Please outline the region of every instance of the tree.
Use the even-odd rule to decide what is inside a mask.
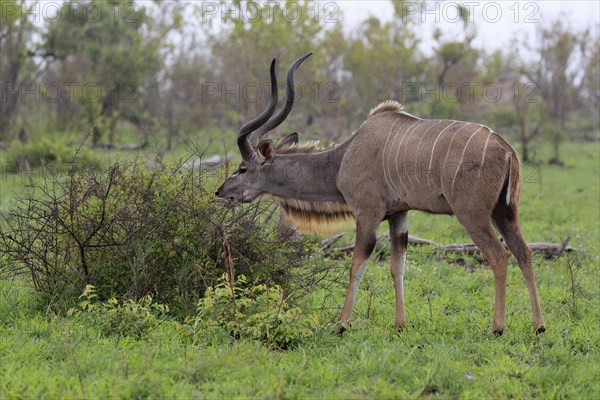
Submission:
[[[539,40],[534,49],[537,59],[528,67],[522,68],[531,81],[537,84],[542,101],[544,112],[547,117],[547,122],[544,128],[549,132],[553,146],[553,157],[548,161],[552,164],[563,165],[560,158],[559,147],[565,133],[567,116],[579,92],[576,82],[582,82],[582,76],[585,69],[576,66],[577,60],[583,58],[586,47],[585,45],[586,31],[580,32],[575,32],[562,21],[566,18],[560,18],[540,28],[539,35]]]
[[[600,120],[599,116],[600,102],[600,38],[596,37],[594,40],[590,40],[590,54],[585,65],[585,74],[582,80],[582,89],[580,93],[585,97],[585,104],[588,111],[589,126],[593,130],[600,129]]]
[[[437,117],[456,118],[458,113],[467,114],[472,114],[464,111],[470,109],[470,104],[475,102],[475,95],[471,88],[464,84],[479,81],[478,61],[482,53],[473,47],[472,43],[476,36],[476,29],[474,24],[469,22],[469,14],[468,9],[456,4],[456,10],[462,24],[462,31],[458,34],[450,32],[444,32],[436,28],[433,36],[436,43],[434,50],[434,55],[430,63],[433,67],[429,74],[429,81],[435,81],[438,93],[435,101],[431,103],[430,114]]]
[[[409,22],[397,15],[394,19],[385,23],[374,17],[366,19],[349,41],[348,55],[343,67],[352,74],[349,83],[354,88],[355,98],[354,115],[355,119],[362,121],[376,102],[391,99],[397,99],[403,102],[415,101],[413,90],[407,90],[406,82],[417,82],[423,71],[423,57],[418,49],[419,39],[414,33]],[[364,99],[371,99],[365,103]]]
[[[542,129],[540,101],[535,85],[527,80],[527,76],[523,72],[524,64],[519,51],[520,47],[515,39],[509,51],[496,51],[484,59],[481,74],[482,84],[486,86],[492,84],[499,88],[500,98],[492,103],[485,111],[486,114],[491,115],[494,127],[511,131],[516,131],[521,147],[521,161],[528,162],[531,158],[531,140],[540,133]]]
[[[205,104],[208,97],[205,92],[214,79],[211,77],[210,68],[201,54],[194,53],[193,49],[202,47],[194,35],[187,46],[183,44],[173,55],[173,62],[165,69],[165,78],[166,84],[163,93],[164,112],[166,120],[167,136],[167,149],[172,149],[173,141],[179,134],[181,130],[192,130],[209,126]]]
[[[115,127],[118,120],[124,116],[136,122],[152,117],[142,114],[147,103],[145,98],[157,94],[156,77],[163,65],[160,53],[167,45],[166,37],[170,31],[181,23],[181,18],[175,18],[167,25],[152,17],[151,8],[161,6],[159,1],[141,6],[126,0],[95,0],[75,1],[71,0],[62,7],[68,7],[73,18],[62,18],[56,23],[51,25],[45,35],[44,42],[45,51],[58,59],[63,69],[77,71],[76,76],[69,79],[78,81],[76,98],[84,113],[87,124],[94,127],[93,144],[97,144],[103,135],[107,133],[109,142],[113,143]],[[92,4],[95,12],[91,17],[89,10]]]
[[[0,0],[0,130],[0,140],[6,140],[12,124],[16,116],[22,89],[30,80],[34,68],[30,58],[33,52],[31,48],[31,37],[35,29],[30,20],[31,13],[27,12],[30,5],[25,4],[25,0]]]
[[[284,80],[282,72],[286,69],[290,62],[303,53],[313,51],[317,48],[326,28],[315,16],[315,11],[310,1],[260,2],[254,1],[242,2],[238,0],[233,2],[222,2],[222,8],[227,11],[222,17],[223,27],[217,32],[207,32],[211,53],[207,61],[212,65],[216,66],[213,84],[217,84],[217,93],[210,96],[213,118],[223,124],[222,120],[228,120],[237,128],[245,121],[259,114],[264,108],[269,100],[268,79],[268,67],[272,57],[278,57],[278,74],[280,82]],[[320,106],[311,96],[317,89],[309,87],[318,83],[319,71],[322,71],[325,64],[321,57],[314,57],[310,63],[305,63],[295,79],[298,83],[298,97],[303,96],[304,100],[296,105],[296,110],[289,119],[292,124],[298,116],[311,114]]]

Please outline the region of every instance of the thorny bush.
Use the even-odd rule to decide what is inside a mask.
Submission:
[[[168,304],[175,312],[191,312],[206,290],[216,285],[219,277],[226,271],[224,251],[230,253],[237,274],[243,274],[254,284],[276,284],[288,290],[292,270],[300,265],[307,243],[297,239],[278,236],[274,224],[265,224],[265,210],[273,206],[263,202],[237,207],[215,201],[214,191],[219,179],[206,170],[187,170],[177,166],[149,169],[141,162],[117,162],[101,168],[79,169],[73,168],[63,175],[46,175],[17,198],[0,223],[0,272],[13,274],[25,272],[30,276],[36,290],[43,293],[63,310],[73,305],[87,285],[93,285],[99,300],[106,301],[110,298],[139,300],[150,294],[159,303]]]

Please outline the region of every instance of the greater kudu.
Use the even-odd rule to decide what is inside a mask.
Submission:
[[[493,231],[494,224],[515,256],[527,284],[532,308],[535,333],[543,332],[545,328],[537,292],[530,250],[521,234],[517,211],[521,187],[519,161],[515,150],[499,135],[484,125],[453,120],[421,119],[402,111],[399,102],[387,101],[372,109],[367,119],[351,137],[337,147],[318,152],[278,151],[270,139],[260,140],[263,135],[283,122],[293,106],[294,96],[294,71],[311,53],[296,60],[287,73],[287,100],[284,108],[272,118],[277,104],[277,85],[274,59],[271,65],[271,98],[269,106],[260,116],[241,127],[237,141],[243,160],[238,168],[217,191],[217,197],[248,203],[264,194],[269,194],[279,203],[286,214],[299,225],[311,228],[314,222],[328,223],[343,219],[354,219],[356,223],[356,243],[352,259],[349,287],[338,322],[338,331],[342,332],[350,318],[363,271],[375,244],[377,231],[381,221],[388,220],[391,245],[391,273],[395,289],[396,303],[395,327],[401,329],[405,323],[403,284],[408,233],[407,212],[411,209],[437,214],[454,214],[483,253],[493,269],[495,288],[493,332],[501,335],[505,322],[505,299],[509,253]]]

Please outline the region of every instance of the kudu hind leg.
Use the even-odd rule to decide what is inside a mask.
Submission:
[[[338,320],[337,328],[340,335],[345,329],[345,325],[351,320],[352,311],[363,273],[369,258],[375,246],[377,229],[380,221],[377,219],[361,219],[357,218],[356,241],[352,259],[349,284],[344,304]]]
[[[536,285],[535,275],[532,262],[531,250],[524,239],[519,226],[518,220],[512,221],[502,214],[498,215],[494,214],[494,221],[501,234],[510,250],[516,258],[526,282],[530,298],[533,316],[535,334],[540,333],[545,331],[545,327]]]
[[[404,295],[403,282],[406,258],[408,238],[408,223],[407,212],[400,212],[391,216],[388,220],[389,224],[390,242],[390,270],[394,284],[396,304],[395,323],[395,328],[401,330],[406,322],[406,318],[404,304]]]
[[[501,335],[504,329],[505,321],[506,288],[507,284],[508,260],[509,254],[496,235],[491,224],[491,219],[482,220],[470,216],[480,214],[472,211],[469,215],[457,215],[458,220],[465,228],[474,242],[484,254],[491,266],[494,277],[495,293],[494,316],[492,332],[497,335]]]

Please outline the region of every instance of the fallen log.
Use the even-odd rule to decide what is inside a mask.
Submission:
[[[560,257],[575,250],[575,249],[567,245],[570,240],[569,235],[563,239],[561,243],[553,243],[535,242],[527,243],[533,254],[539,254],[549,259],[551,258]],[[441,247],[446,253],[460,253],[473,255],[477,254],[481,254],[481,252],[477,246],[473,243],[467,243],[463,244],[452,244]],[[501,241],[504,245],[504,240],[500,238]]]
[[[341,233],[339,234],[323,240],[320,243],[321,247],[325,249],[327,254],[349,254],[354,250],[355,244],[350,244],[342,247],[330,249],[331,245],[345,235],[345,233]],[[416,246],[425,246],[423,245],[432,246],[438,248],[444,248],[444,246],[438,243],[429,240],[414,236],[409,235],[408,240],[408,244]],[[389,238],[389,234],[385,233],[377,238],[377,242],[378,241]]]
[[[195,158],[187,161],[180,166],[184,169],[195,170],[201,169],[214,168],[224,165],[229,162],[233,159],[234,155],[233,153],[229,153],[224,156],[216,155],[206,158]]]
[[[347,233],[343,232],[333,236],[320,241],[320,247],[324,249],[329,249],[333,243],[334,244],[336,242],[346,234]]]
[[[543,254],[547,258],[551,258],[560,257],[564,255],[577,250],[567,245],[570,240],[569,235],[562,240],[561,244],[551,243],[538,243],[534,242],[528,244],[530,248],[534,254]]]
[[[119,144],[115,143],[98,143],[93,146],[95,148],[99,148],[107,150],[112,150],[117,149],[125,151],[137,151],[145,149],[149,143],[147,140],[140,143],[136,143],[132,144],[128,143]]]
[[[591,142],[595,142],[600,141],[600,135],[597,134],[587,133],[582,138],[583,141]]]
[[[430,245],[436,247],[442,247],[444,246],[440,244],[429,240],[414,236],[410,235],[408,237],[408,243],[412,245],[419,245],[417,246],[426,245]],[[385,235],[388,236],[390,235]]]
[[[409,235],[408,240],[408,245],[419,246],[432,246],[438,251],[444,254],[460,254],[478,256],[482,255],[481,251],[474,243],[454,244],[445,245],[432,241],[414,236]],[[533,242],[528,244],[533,254],[540,254],[549,259],[563,256],[567,253],[577,250],[567,245],[571,238],[567,236],[563,239],[561,243],[553,243]],[[337,248],[329,249],[333,243],[343,236],[343,234],[339,234],[330,238],[321,241],[321,246],[328,250],[327,253],[348,254],[354,250],[354,244],[349,245]],[[377,240],[389,237],[388,233],[380,236]],[[504,243],[503,238],[499,239]]]

